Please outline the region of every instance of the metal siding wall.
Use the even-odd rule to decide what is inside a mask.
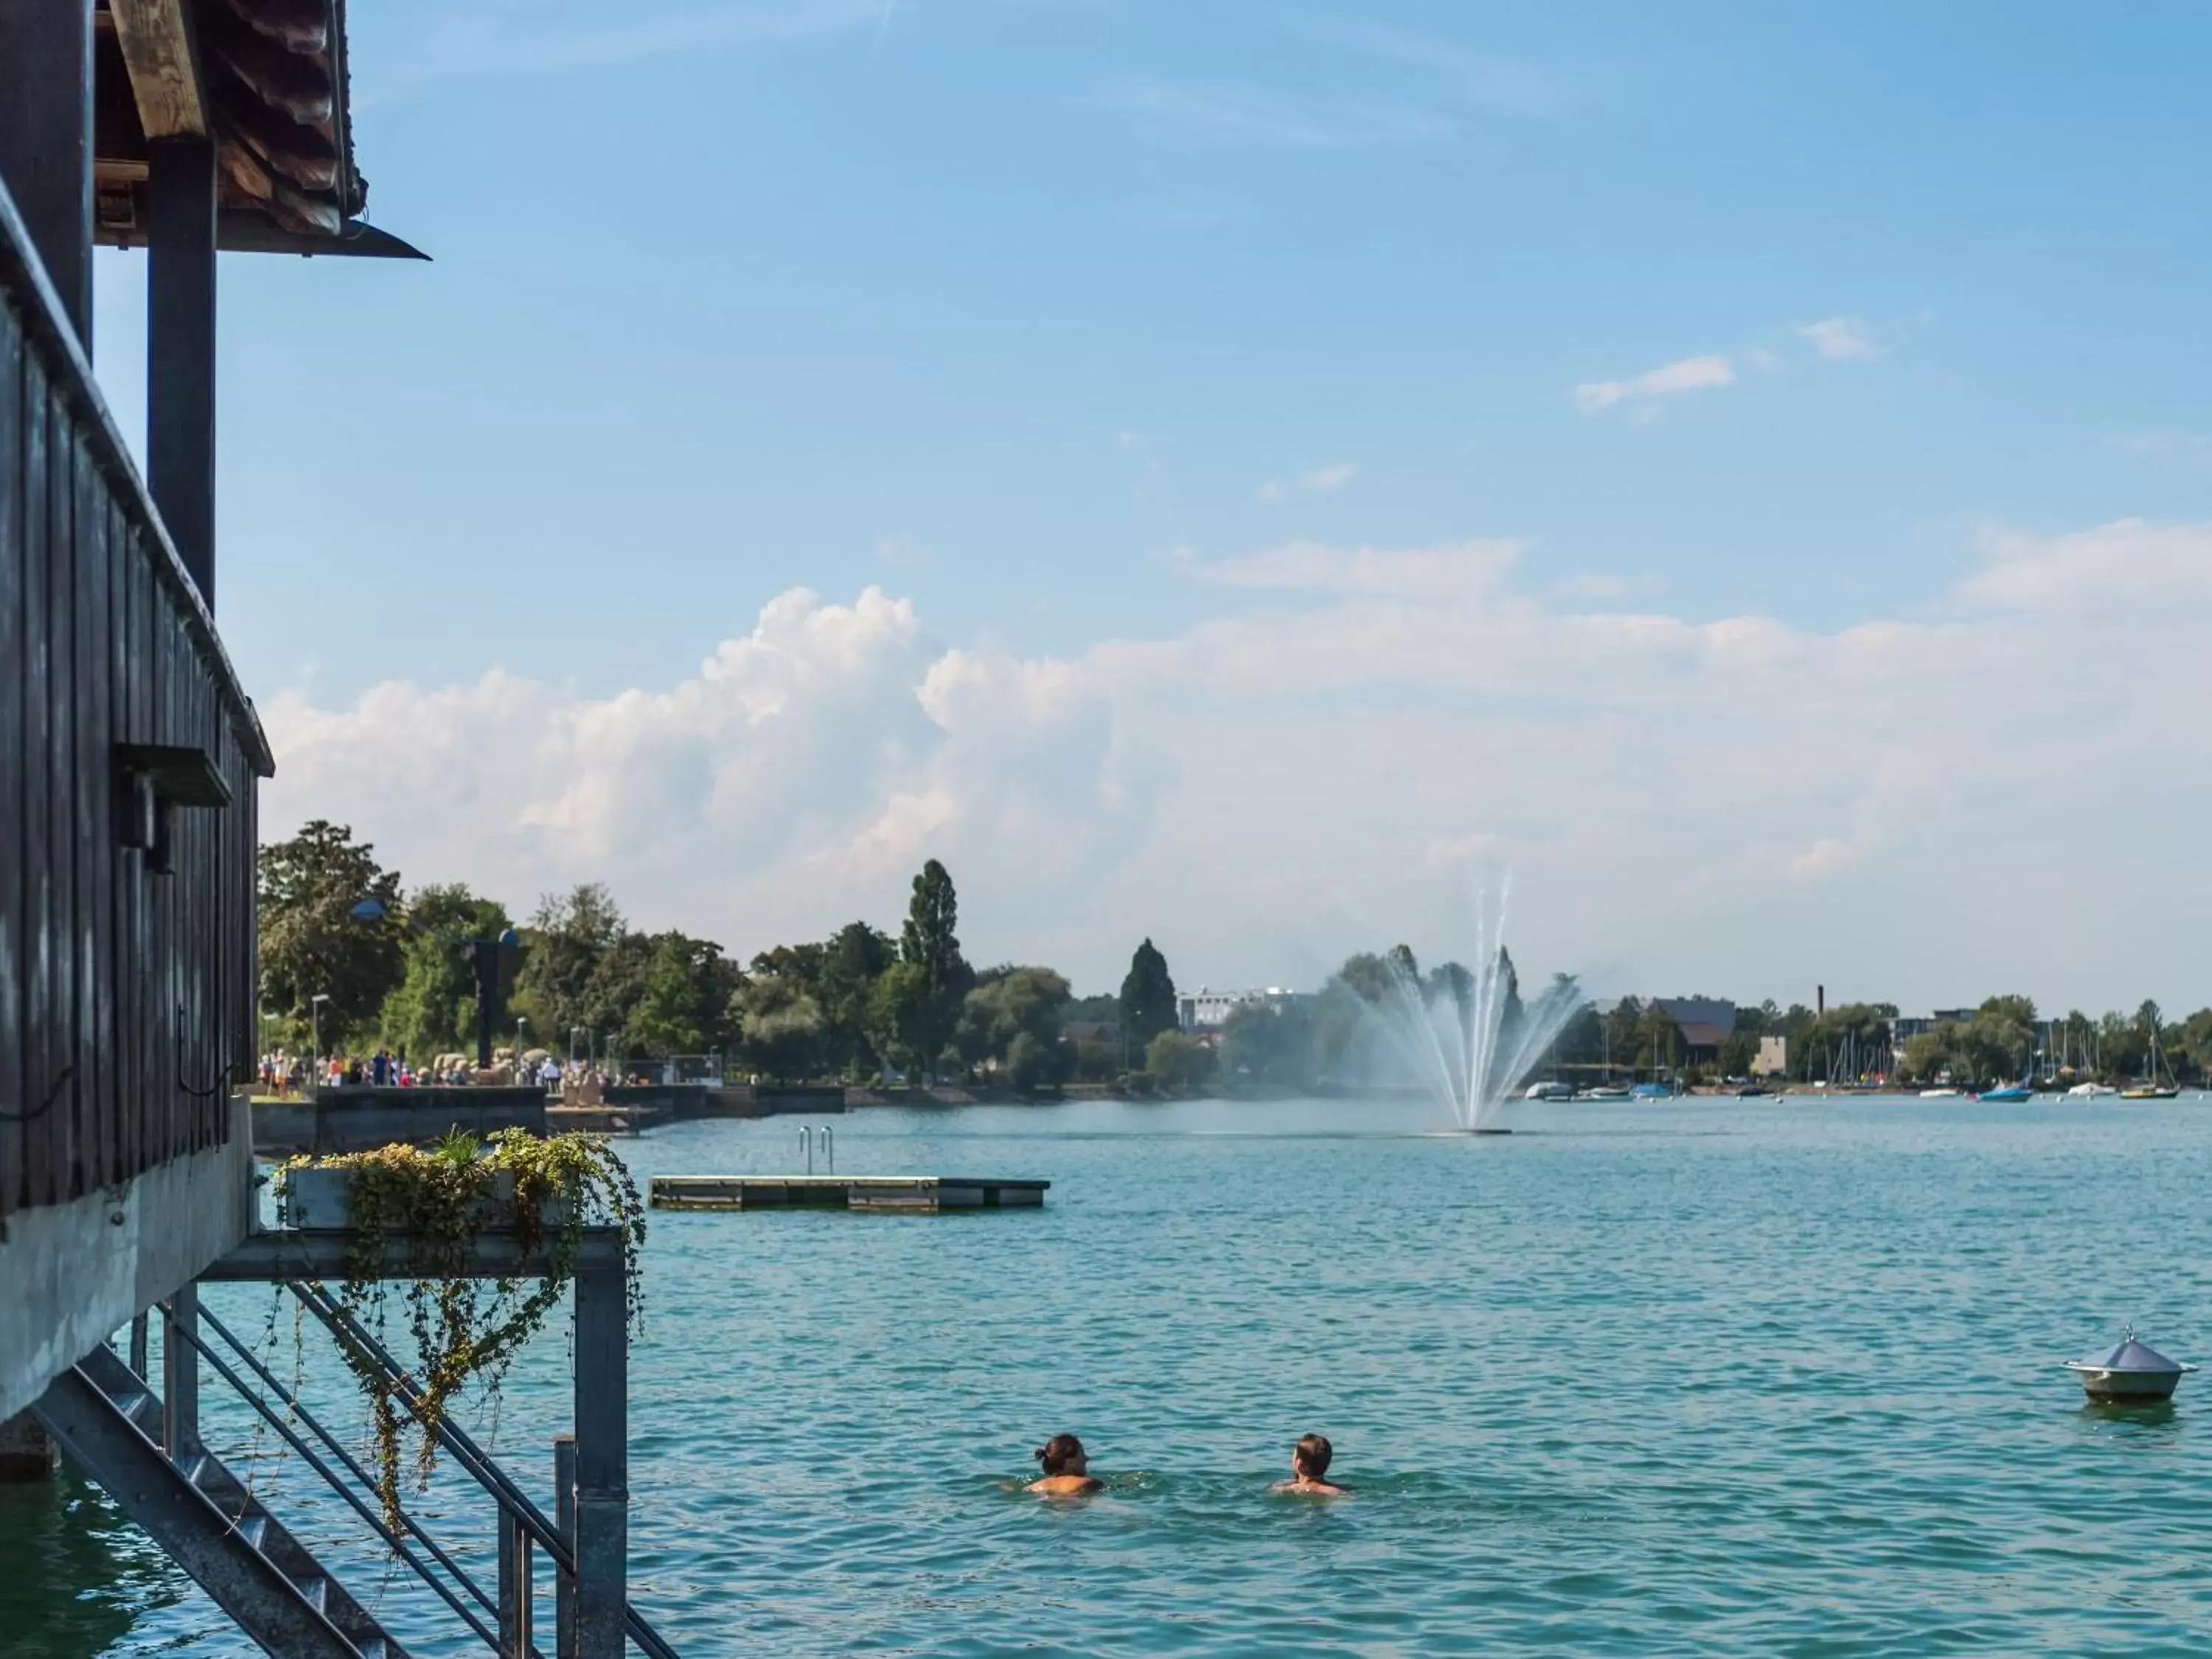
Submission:
[[[29,667],[25,647],[21,491],[13,487],[14,468],[21,453],[23,341],[21,322],[15,307],[0,296],[0,477],[10,485],[0,497],[0,1216],[23,1202],[25,1115],[29,1109],[24,1042],[25,954],[27,939],[24,906],[25,860],[3,850],[23,848],[25,788],[23,738]]]
[[[181,595],[169,552],[110,432],[76,387],[71,359],[36,327],[37,294],[0,289],[0,1214],[76,1198],[222,1139],[228,1130],[226,1073],[255,1054],[256,757],[266,753],[193,605]],[[176,808],[173,813],[173,875],[148,873],[142,854],[121,847],[113,746],[122,741],[199,747],[210,755],[234,793],[227,810]]]

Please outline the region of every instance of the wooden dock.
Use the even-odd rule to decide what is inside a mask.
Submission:
[[[807,1207],[886,1213],[929,1213],[987,1209],[1042,1207],[1048,1181],[934,1176],[804,1175],[655,1176],[649,1182],[649,1204],[655,1208],[708,1211],[727,1211]]]

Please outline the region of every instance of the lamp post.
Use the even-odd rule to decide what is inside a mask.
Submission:
[[[322,1054],[319,1040],[319,1012],[321,1006],[330,1000],[329,994],[316,994],[311,997],[311,1025],[313,1060],[311,1066],[311,1079],[313,1097],[319,1100],[322,1084]]]

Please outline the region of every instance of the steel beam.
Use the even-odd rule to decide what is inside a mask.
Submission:
[[[359,1650],[309,1603],[271,1560],[243,1543],[220,1508],[126,1419],[81,1368],[71,1368],[52,1382],[33,1410],[74,1464],[100,1484],[129,1516],[266,1651],[292,1659],[360,1659]]]
[[[574,1631],[575,1659],[624,1659],[627,1540],[627,1285],[622,1271],[601,1266],[577,1271],[574,1281],[574,1412],[575,1436],[574,1552],[577,1568]]]
[[[90,356],[93,210],[93,0],[0,0],[0,173],[81,345]]]
[[[214,144],[209,137],[185,136],[149,143],[149,259],[148,294],[147,453],[149,490],[179,556],[210,614],[215,610],[215,562],[216,273],[216,174]]]

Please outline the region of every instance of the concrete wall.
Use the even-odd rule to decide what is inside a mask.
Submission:
[[[253,1109],[254,1150],[269,1157],[303,1152],[325,1154],[371,1149],[395,1142],[428,1143],[457,1127],[483,1139],[500,1128],[517,1127],[541,1136],[546,1131],[545,1091],[538,1087],[476,1086],[456,1088],[328,1088],[316,1099],[258,1103]]]
[[[0,1419],[6,1419],[40,1396],[49,1382],[144,1309],[188,1283],[243,1239],[252,1222],[253,1196],[249,1108],[243,1096],[230,1102],[230,1132],[225,1142],[156,1166],[118,1185],[64,1204],[44,1206],[8,1216],[0,1235]]]

